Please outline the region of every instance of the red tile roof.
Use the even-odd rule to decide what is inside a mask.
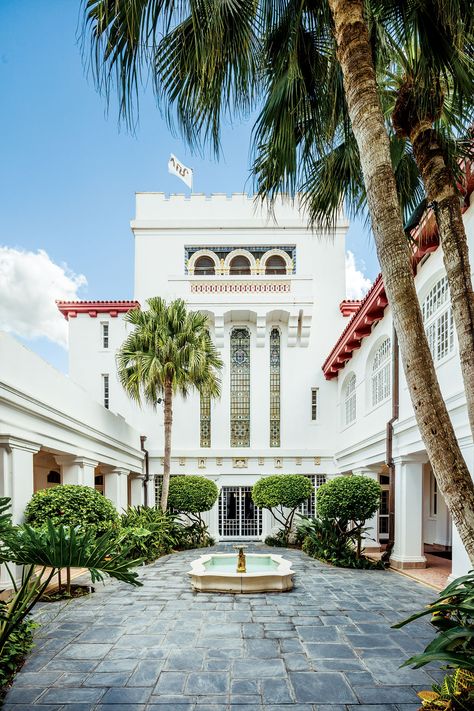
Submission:
[[[67,320],[75,317],[80,313],[85,313],[94,318],[101,313],[106,313],[115,318],[120,313],[126,313],[132,309],[140,306],[139,301],[127,301],[123,300],[121,301],[56,301],[57,307]]]

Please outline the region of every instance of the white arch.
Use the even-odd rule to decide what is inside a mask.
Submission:
[[[230,264],[233,258],[237,256],[245,256],[249,261],[251,274],[255,274],[257,267],[255,257],[246,249],[241,248],[239,249],[235,249],[228,253],[224,261],[224,274],[229,274],[230,268]]]
[[[196,261],[201,257],[205,256],[210,258],[214,263],[215,273],[217,274],[220,267],[219,260],[217,256],[213,251],[205,249],[201,249],[192,254],[188,261],[188,272],[190,275],[194,275],[195,265]]]
[[[275,248],[265,252],[260,261],[260,273],[265,275],[266,267],[266,263],[268,259],[274,256],[279,256],[284,260],[286,268],[286,273],[290,275],[293,271],[293,261],[287,253],[283,250]]]

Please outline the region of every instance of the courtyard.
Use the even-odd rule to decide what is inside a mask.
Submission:
[[[136,589],[115,581],[97,585],[95,594],[66,603],[41,604],[37,609],[36,619],[40,622],[35,647],[6,697],[4,711],[39,709],[54,711],[99,711],[114,707],[114,711],[157,711],[162,709],[231,711],[407,711],[420,707],[415,691],[428,688],[441,677],[435,666],[416,670],[398,667],[412,654],[423,649],[433,637],[433,628],[423,619],[397,631],[390,628],[394,622],[402,620],[434,599],[435,592],[411,579],[389,571],[361,571],[337,568],[317,562],[298,550],[284,550],[284,556],[293,562],[296,587],[289,593],[238,595],[193,593],[186,573],[201,551],[188,551],[167,556],[140,570],[143,587]],[[229,547],[222,543],[210,550],[229,552]],[[248,549],[262,551],[265,547],[255,544]]]

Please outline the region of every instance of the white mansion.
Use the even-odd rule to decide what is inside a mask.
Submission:
[[[68,379],[6,334],[0,334],[0,495],[12,496],[15,520],[20,520],[25,504],[35,489],[67,483],[95,485],[121,509],[128,504],[154,503],[162,474],[163,434],[162,413],[136,407],[123,392],[116,376],[115,356],[128,331],[122,315],[155,294],[170,300],[181,296],[190,308],[207,313],[213,337],[224,361],[221,400],[209,402],[196,394],[175,403],[171,475],[198,474],[214,479],[220,490],[219,501],[208,516],[211,535],[220,540],[259,539],[269,534],[274,524],[270,515],[253,507],[250,487],[262,476],[281,473],[305,474],[317,486],[340,473],[364,474],[381,482],[383,501],[373,525],[374,547],[388,538],[391,507],[395,514],[395,542],[391,562],[399,568],[425,567],[425,545],[452,552],[452,574],[457,576],[467,571],[469,562],[436,484],[415,422],[392,331],[391,313],[380,276],[362,302],[345,300],[345,235],[348,225],[342,218],[331,236],[309,232],[304,216],[290,203],[279,203],[270,217],[245,195],[171,195],[139,192],[132,227],[135,239],[135,301],[58,303],[69,325],[70,366]],[[436,241],[426,242],[414,255],[418,292],[441,385],[468,466],[474,471],[474,449],[470,434],[442,257]],[[466,204],[465,220],[474,254],[474,208]],[[430,216],[414,232],[427,231]],[[308,501],[304,511],[314,512],[315,501]]]

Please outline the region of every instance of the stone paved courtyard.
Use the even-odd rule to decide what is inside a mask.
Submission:
[[[285,551],[284,556],[291,559],[296,574],[294,590],[288,593],[240,595],[193,593],[185,571],[200,552],[190,551],[166,557],[142,570],[143,587],[138,589],[116,582],[96,586],[96,594],[65,604],[42,605],[39,616],[42,623],[34,650],[5,699],[5,710],[45,709],[52,711],[163,711],[167,709],[210,711],[408,711],[418,708],[416,690],[429,687],[441,674],[435,668],[419,670],[398,667],[409,655],[424,648],[433,635],[429,623],[420,620],[397,632],[389,626],[434,599],[435,593],[412,580],[391,572],[343,570],[320,564],[298,551]],[[226,550],[223,545],[212,550]]]

